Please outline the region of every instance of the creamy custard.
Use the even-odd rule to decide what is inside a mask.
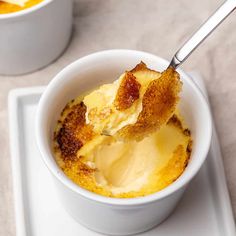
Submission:
[[[127,97],[124,91],[128,90],[121,89],[126,79],[127,72],[121,76],[118,80],[113,83],[104,85],[83,97],[79,97],[67,104],[63,111],[56,127],[54,141],[54,150],[57,163],[69,178],[82,187],[90,191],[106,196],[127,198],[143,196],[159,191],[166,187],[178,178],[184,170],[188,162],[191,152],[191,140],[190,131],[183,125],[183,120],[176,110],[172,112],[170,117],[166,123],[159,128],[140,139],[129,139],[127,140],[117,139],[115,135],[121,129],[127,125],[131,125],[136,124],[143,107],[142,100],[151,82],[159,79],[160,73],[147,69],[143,70],[143,65],[141,71],[136,69],[128,79],[135,80],[139,83],[130,83],[128,87],[129,92],[132,96]],[[111,130],[114,136],[106,136],[100,132],[107,129]],[[127,102],[119,101],[119,108],[122,106],[124,109],[118,109],[117,101],[119,97],[129,99],[122,99]]]
[[[14,1],[0,1],[0,14],[5,14],[17,12],[31,7],[38,4],[44,0],[26,0],[20,1],[16,0]]]

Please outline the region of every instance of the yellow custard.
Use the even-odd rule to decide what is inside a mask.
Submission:
[[[9,3],[2,1],[0,1],[0,14],[5,14],[17,12],[31,7],[40,3],[45,0],[29,0],[23,5],[25,6],[21,6],[14,4]]]
[[[159,128],[140,139],[128,139],[124,140],[111,136],[104,135],[101,130],[107,129],[111,130],[114,135],[121,129],[126,126],[136,124],[143,107],[142,101],[150,84],[160,78],[160,73],[151,70],[142,64],[129,78],[136,79],[140,86],[137,86],[133,83],[127,86],[133,90],[129,90],[131,96],[126,96],[128,94],[121,93],[122,103],[118,103],[125,109],[119,110],[117,107],[117,95],[122,87],[122,83],[125,79],[125,73],[114,83],[104,85],[83,97],[79,97],[68,103],[64,109],[56,126],[53,145],[57,163],[67,176],[78,185],[88,190],[105,196],[123,198],[129,198],[143,196],[159,191],[174,182],[183,172],[188,163],[190,157],[192,142],[190,132],[184,124],[177,110],[172,111],[171,115],[167,122]],[[126,103],[123,102],[125,97],[127,97]],[[138,90],[138,94],[133,92]]]

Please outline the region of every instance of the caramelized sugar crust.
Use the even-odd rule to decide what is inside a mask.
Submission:
[[[151,71],[152,71],[156,73],[160,73],[154,70],[149,69],[146,64],[142,61],[140,63],[135,66],[132,70],[129,71],[133,74],[137,73],[135,72]]]
[[[139,97],[139,91],[141,86],[139,82],[137,81],[135,76],[130,72],[126,72],[117,92],[114,104],[117,110],[124,110],[130,108],[136,99],[137,100]]]
[[[63,119],[58,122],[62,125],[61,126],[59,130],[55,135],[55,139],[58,145],[58,147],[61,153],[64,160],[68,159],[72,160],[76,158],[77,151],[88,141],[91,140],[94,134],[91,126],[86,124],[85,121],[86,107],[83,103],[83,102],[78,103],[80,104],[71,105],[67,105],[64,109],[62,113],[62,115],[66,113],[67,113],[64,119]]]
[[[125,139],[135,139],[139,140],[148,134],[158,129],[168,121],[173,114],[176,108],[176,106],[179,100],[179,94],[182,88],[182,84],[180,80],[179,75],[174,69],[169,68],[162,73],[161,77],[155,80],[151,81],[143,97],[142,102],[142,110],[138,117],[138,119],[136,123],[132,125],[128,125],[118,131],[118,135]],[[143,70],[145,68],[145,64],[143,63],[137,66],[134,70],[136,73],[139,69]]]

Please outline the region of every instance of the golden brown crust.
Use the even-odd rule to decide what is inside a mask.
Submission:
[[[63,159],[71,158],[75,158],[77,152],[83,145],[81,141],[76,139],[73,131],[72,130],[68,128],[62,127],[59,132],[56,138],[60,150],[62,154]]]
[[[115,106],[117,110],[124,110],[130,108],[135,101],[136,100],[139,98],[139,91],[141,86],[139,82],[137,81],[135,76],[130,72],[126,72],[123,79],[122,80],[118,90],[116,96],[114,103]]]
[[[66,160],[64,167],[61,169],[67,174],[71,173],[71,170],[74,174],[74,181],[81,186],[87,189],[91,185],[89,184],[94,182],[94,172],[97,170],[91,168],[87,165],[83,163],[82,158],[79,158],[75,160],[77,161],[70,160]]]
[[[182,131],[183,129],[182,124],[180,120],[177,115],[174,114],[168,121],[167,124],[171,124],[181,129]]]
[[[135,72],[147,70],[148,69],[149,70],[151,70],[147,68],[146,64],[142,61],[140,63],[135,66],[136,67],[129,71],[132,73],[136,73]]]
[[[155,73],[160,73],[154,70],[152,70],[149,68],[147,66],[142,60],[140,63],[135,66],[136,67],[129,71],[133,74],[137,73],[135,72],[149,71],[153,71]]]
[[[67,108],[63,110],[63,114],[67,109],[70,109],[70,111],[62,122],[61,124],[61,128],[59,130],[55,135],[55,139],[57,142],[59,150],[61,151],[62,157],[64,160],[69,159],[75,159],[77,151],[88,141],[91,140],[94,134],[91,126],[85,124],[85,117],[86,109],[85,105],[81,102],[81,103],[72,106],[72,107],[67,106],[65,107]]]
[[[172,68],[168,68],[167,70],[162,73],[161,77],[151,82],[150,83],[143,97],[142,104],[142,110],[139,115],[137,122],[133,125],[128,125],[118,131],[118,135],[125,139],[129,139],[132,138],[137,140],[142,138],[146,135],[158,129],[170,119],[174,112],[177,104],[179,100],[179,94],[182,88],[182,84],[179,78],[179,74]]]

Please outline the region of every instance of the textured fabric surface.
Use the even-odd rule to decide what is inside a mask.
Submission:
[[[197,1],[181,0],[144,0],[76,0],[74,11],[74,31],[70,45],[59,59],[47,67],[34,73],[22,76],[12,77],[0,76],[0,201],[0,235],[15,236],[15,228],[12,189],[12,183],[9,148],[8,131],[7,96],[10,89],[38,85],[45,85],[66,65],[78,58],[96,51],[115,48],[135,49],[150,52],[165,58],[170,59],[179,47],[223,1],[217,0],[201,0]],[[236,66],[236,13],[228,18],[223,24],[183,65],[184,70],[197,70],[203,75],[209,94],[215,120],[221,144],[228,185],[233,206],[236,214],[236,163],[235,159],[236,147],[236,111],[235,107],[236,101],[236,80],[234,71]]]

